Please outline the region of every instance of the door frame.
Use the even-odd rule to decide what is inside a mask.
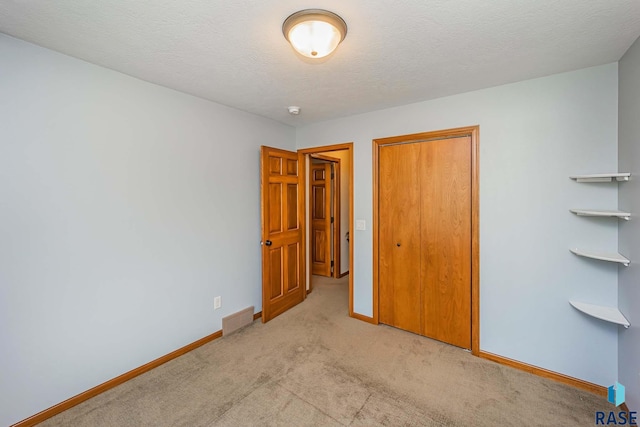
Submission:
[[[470,136],[471,140],[471,275],[471,348],[472,354],[478,356],[480,351],[479,345],[480,341],[479,289],[479,146],[479,125],[473,126],[375,139],[372,141],[373,151],[373,322],[379,324],[379,217],[379,151],[382,146],[395,144],[406,143],[426,142],[432,140]]]
[[[347,150],[349,153],[349,226],[350,233],[349,250],[349,317],[359,318],[360,315],[354,313],[353,306],[354,264],[354,191],[354,170],[353,166],[354,162],[354,155],[353,142],[338,144],[307,148],[298,150],[298,154],[304,159],[304,168],[305,178],[307,175],[307,160],[314,154],[326,152]],[[310,251],[308,251],[305,242],[305,260],[307,264],[310,263]],[[307,185],[306,178],[304,185],[306,190]],[[307,217],[307,212],[305,209],[305,220]],[[308,273],[306,273],[305,282],[308,277]]]
[[[341,198],[340,180],[341,168],[341,159],[319,154],[311,154],[310,158],[326,161],[332,163],[334,174],[334,178],[331,179],[332,191],[332,201],[334,221],[331,225],[334,237],[332,242],[333,248],[333,252],[334,270],[331,277],[336,278],[340,278],[341,262],[340,264],[341,250],[341,230],[340,224],[341,212],[340,200]],[[311,199],[309,199],[309,204],[311,204]]]

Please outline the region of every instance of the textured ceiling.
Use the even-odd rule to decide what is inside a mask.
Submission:
[[[112,0],[108,1],[66,0],[0,0],[0,32],[148,81],[296,126],[351,114],[419,101],[571,70],[617,61],[640,34],[640,1],[636,0],[354,0],[348,1],[266,0]],[[333,55],[318,63],[310,63],[295,54],[282,35],[280,26],[286,17],[297,10],[318,7],[330,10],[345,18],[349,34]],[[289,116],[288,105],[300,105],[302,109],[300,116]]]

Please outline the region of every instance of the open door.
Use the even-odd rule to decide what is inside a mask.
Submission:
[[[262,146],[261,151],[261,214],[262,236],[262,293],[263,297],[262,318],[263,324],[303,301],[306,295],[304,283],[304,183],[301,164],[298,153]]]
[[[311,163],[310,168],[310,203],[311,223],[310,244],[311,254],[311,266],[312,274],[330,277],[332,276],[332,228],[333,219],[331,205],[332,198],[331,177],[331,163]]]

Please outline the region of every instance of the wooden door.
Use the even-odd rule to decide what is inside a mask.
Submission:
[[[331,163],[311,163],[310,168],[310,196],[311,230],[310,234],[311,246],[311,266],[312,274],[331,277],[331,231],[332,225],[331,221],[332,217],[331,212]]]
[[[421,221],[420,236],[422,249],[421,270],[423,317],[423,335],[467,349],[471,349],[471,137],[461,137],[420,143],[421,186]]]
[[[421,333],[420,264],[421,247],[420,228],[420,189],[419,168],[420,148],[419,144],[405,144],[380,147],[379,161],[379,321],[383,323],[416,333]]]
[[[379,297],[379,321],[397,327],[464,348],[471,348],[471,324],[472,202],[471,137],[462,137],[392,145],[379,146],[378,161],[378,272]]]
[[[263,296],[262,319],[264,323],[268,321],[304,300],[306,293],[304,278],[304,183],[300,168],[300,161],[297,153],[263,146],[261,150],[261,211],[262,233],[262,292]]]

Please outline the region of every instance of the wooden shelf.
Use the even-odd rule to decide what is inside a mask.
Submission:
[[[582,312],[595,318],[620,325],[624,326],[625,328],[629,328],[630,324],[626,318],[617,308],[613,307],[597,305],[574,301],[568,301],[573,307]]]
[[[579,256],[610,262],[614,262],[622,264],[627,267],[631,261],[618,253],[607,253],[588,251],[581,250],[576,248],[577,249],[570,249],[571,252]]]
[[[607,182],[616,181],[620,182],[624,181],[628,181],[631,174],[629,173],[611,173],[607,174],[594,174],[580,175],[570,176],[570,178],[575,180],[578,182]]]
[[[626,220],[630,220],[631,213],[627,212],[606,210],[577,209],[576,209],[570,209],[571,212],[579,216],[602,217],[614,217]]]

